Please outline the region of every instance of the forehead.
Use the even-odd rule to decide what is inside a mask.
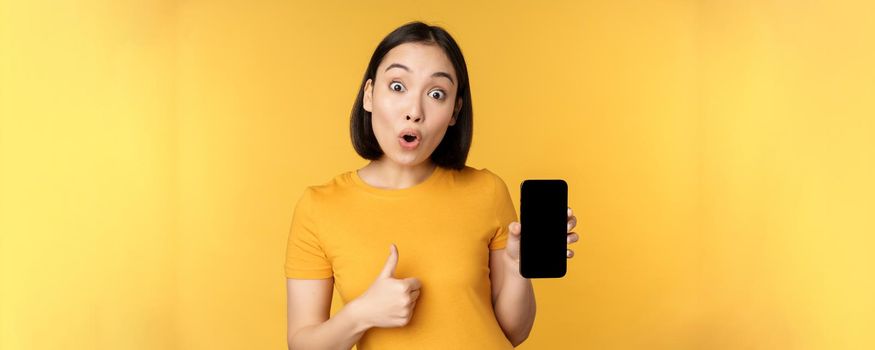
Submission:
[[[405,43],[395,47],[388,52],[384,57],[378,68],[378,74],[383,73],[387,66],[394,63],[400,63],[410,68],[415,75],[429,75],[432,73],[440,71],[448,72],[455,77],[455,72],[452,63],[441,47],[433,44],[413,43]],[[404,70],[398,70],[400,73]]]

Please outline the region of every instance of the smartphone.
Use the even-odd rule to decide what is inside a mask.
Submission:
[[[567,247],[567,183],[560,179],[530,179],[521,182],[520,213],[521,234],[520,241],[520,274],[526,278],[558,278],[566,275],[567,261],[566,251]]]

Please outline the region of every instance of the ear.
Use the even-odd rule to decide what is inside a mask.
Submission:
[[[372,112],[372,97],[373,89],[372,80],[368,79],[365,84],[363,95],[363,108],[368,112]]]
[[[456,122],[463,103],[463,99],[462,98],[458,98],[454,110],[453,116],[449,124],[451,126],[455,125]]]

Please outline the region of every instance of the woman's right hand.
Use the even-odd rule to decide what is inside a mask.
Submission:
[[[417,300],[420,294],[421,282],[415,278],[395,279],[393,275],[398,261],[398,254],[396,246],[392,244],[390,248],[390,255],[383,269],[376,279],[364,293],[353,301],[356,305],[363,321],[371,327],[380,327],[384,328],[399,327],[407,325],[413,315],[413,311]]]

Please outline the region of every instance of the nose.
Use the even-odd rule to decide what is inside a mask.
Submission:
[[[424,119],[422,106],[421,105],[421,101],[417,100],[412,102],[411,109],[406,116],[406,120],[412,120],[417,123]]]

